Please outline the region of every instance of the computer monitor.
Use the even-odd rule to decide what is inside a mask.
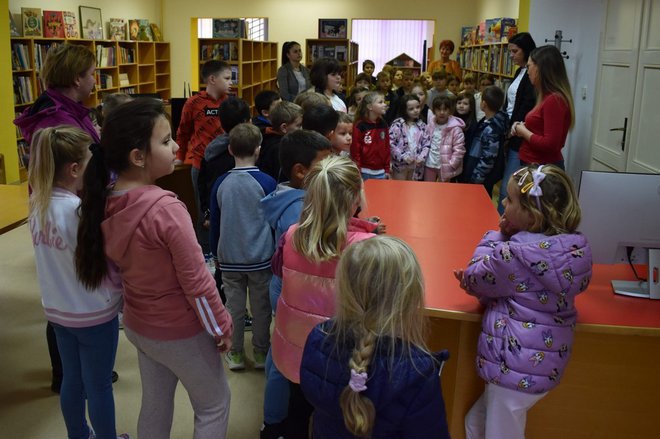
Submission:
[[[645,174],[587,171],[582,171],[579,192],[579,202],[582,213],[582,219],[579,229],[587,238],[592,250],[594,263],[607,264],[625,263],[638,264],[648,263],[648,281],[612,281],[615,293],[637,297],[660,299],[660,286],[658,278],[658,272],[660,264],[660,174]]]

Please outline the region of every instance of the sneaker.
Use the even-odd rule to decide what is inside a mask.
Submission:
[[[253,351],[254,359],[254,368],[257,369],[265,369],[266,357],[266,353],[259,351],[255,350]]]
[[[246,312],[244,320],[244,331],[251,331],[252,329],[252,317]]]
[[[230,370],[242,370],[245,368],[244,353],[242,352],[236,352],[230,351],[225,354],[225,360],[227,363]]]

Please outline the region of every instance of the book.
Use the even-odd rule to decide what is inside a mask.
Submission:
[[[110,40],[117,40],[119,41],[127,39],[127,34],[126,30],[127,28],[126,24],[126,20],[122,18],[110,18],[108,24],[108,35]]]
[[[63,17],[65,38],[79,38],[80,36],[78,28],[77,17],[75,12],[67,11],[62,11]]]
[[[43,10],[43,21],[44,23],[43,36],[47,38],[64,38],[65,34],[64,31],[64,24],[62,11],[51,11]]]
[[[213,19],[213,32],[212,34],[213,38],[241,38],[241,28],[242,28],[240,19]]]
[[[135,19],[129,19],[128,21],[129,37],[130,40],[138,40],[140,28],[139,20]]]
[[[138,19],[139,28],[138,35],[138,41],[153,41],[153,36],[151,28],[148,19]]]
[[[346,46],[336,46],[335,49],[335,56],[338,62],[345,62],[346,60]]]
[[[9,10],[10,37],[19,37],[20,33],[17,26],[12,13]]]
[[[323,49],[323,56],[326,57],[331,58],[335,58],[335,47],[333,46],[324,46]]]
[[[119,73],[119,86],[122,87],[126,87],[130,86],[130,82],[129,80],[128,73]]]
[[[159,42],[163,41],[162,33],[161,32],[158,25],[155,23],[150,23],[150,27],[152,32],[153,37],[153,41]]]
[[[23,29],[23,36],[42,36],[41,9],[37,8],[27,8],[23,7],[21,10]]]

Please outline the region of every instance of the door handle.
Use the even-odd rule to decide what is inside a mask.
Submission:
[[[625,143],[627,131],[627,124],[628,118],[624,118],[624,125],[623,127],[615,128],[610,129],[609,131],[622,131],[623,133],[621,143],[621,148],[623,152],[625,149]]]

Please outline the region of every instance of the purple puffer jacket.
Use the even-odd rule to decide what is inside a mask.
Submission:
[[[464,281],[469,293],[478,297],[485,307],[482,323],[482,331],[478,343],[477,367],[479,375],[487,382],[527,393],[539,394],[554,388],[559,382],[570,356],[577,313],[574,304],[575,296],[585,290],[590,282],[592,265],[591,249],[582,234],[565,234],[550,236],[520,231],[508,239],[499,232],[491,231],[484,236],[464,273]]]

